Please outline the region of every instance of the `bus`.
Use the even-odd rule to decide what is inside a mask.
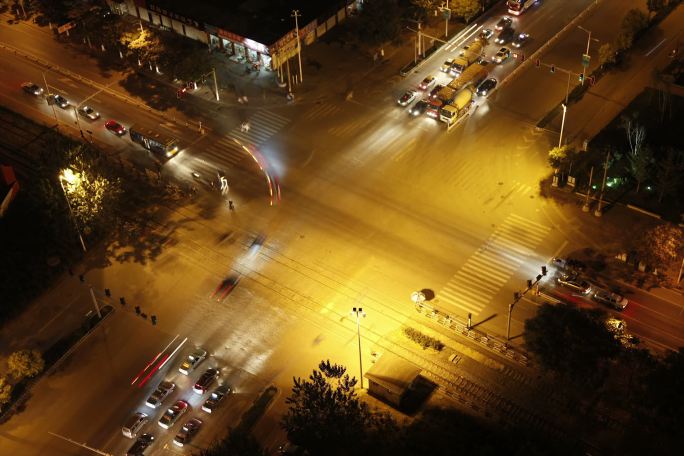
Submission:
[[[168,160],[175,156],[180,151],[178,141],[170,136],[161,134],[145,127],[133,125],[129,128],[129,132],[131,140],[139,144],[153,153],[158,158],[164,160]]]
[[[507,0],[508,13],[514,15],[519,15],[535,4],[536,4],[538,0]]]

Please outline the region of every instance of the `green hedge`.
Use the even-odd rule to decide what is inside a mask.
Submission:
[[[417,330],[413,328],[409,327],[404,327],[403,332],[406,337],[422,346],[423,349],[432,348],[440,352],[445,346],[441,341],[435,338],[428,336]]]

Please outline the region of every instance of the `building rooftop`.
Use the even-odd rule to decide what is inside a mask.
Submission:
[[[377,383],[393,393],[399,395],[406,391],[418,376],[422,370],[404,359],[388,353],[384,353],[378,360],[366,373],[364,376],[368,379]]]
[[[300,10],[299,25],[301,27],[320,17],[325,19],[345,5],[346,0],[197,0],[193,1],[183,0],[147,0],[147,3],[188,18],[220,28],[268,46],[274,43],[288,32],[294,29],[294,19],[291,15],[293,10]]]

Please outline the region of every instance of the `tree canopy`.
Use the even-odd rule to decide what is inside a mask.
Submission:
[[[536,316],[525,321],[525,347],[533,353],[543,368],[556,372],[571,379],[591,383],[600,383],[604,378],[608,362],[619,353],[620,346],[614,335],[605,326],[605,313],[599,309],[585,310],[570,304],[544,304],[539,309]]]
[[[386,415],[370,410],[367,404],[359,399],[355,390],[357,380],[347,374],[344,366],[333,364],[328,361],[321,361],[317,369],[312,372],[308,379],[295,378],[291,395],[286,400],[289,408],[282,421],[282,426],[287,432],[289,440],[293,443],[309,450],[311,454],[345,455],[352,454],[365,454],[374,443],[389,437],[396,431],[396,424]]]
[[[43,371],[45,364],[41,353],[36,350],[21,350],[11,354],[9,357],[7,362],[9,370],[15,378],[34,377]]]

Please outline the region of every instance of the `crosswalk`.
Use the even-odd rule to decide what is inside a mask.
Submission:
[[[345,123],[341,125],[333,127],[328,129],[328,133],[334,136],[341,137],[345,136],[351,133],[362,129],[369,124],[372,120],[368,116],[364,116],[356,119],[350,122]]]
[[[315,120],[319,119],[333,116],[338,113],[341,109],[340,105],[335,105],[327,103],[321,103],[306,112],[303,117],[308,120]]]
[[[510,214],[495,230],[486,241],[465,263],[437,294],[442,303],[446,303],[463,310],[476,316],[488,305],[491,300],[533,252],[550,231],[550,227],[528,220],[515,214]]]
[[[250,131],[241,131],[241,126],[237,125],[224,136],[217,141],[201,140],[192,146],[192,155],[182,160],[182,165],[202,176],[216,176],[217,170],[226,171],[250,155],[243,147],[255,146],[257,147],[265,143],[289,123],[290,119],[275,113],[261,110],[257,112],[249,118]]]

